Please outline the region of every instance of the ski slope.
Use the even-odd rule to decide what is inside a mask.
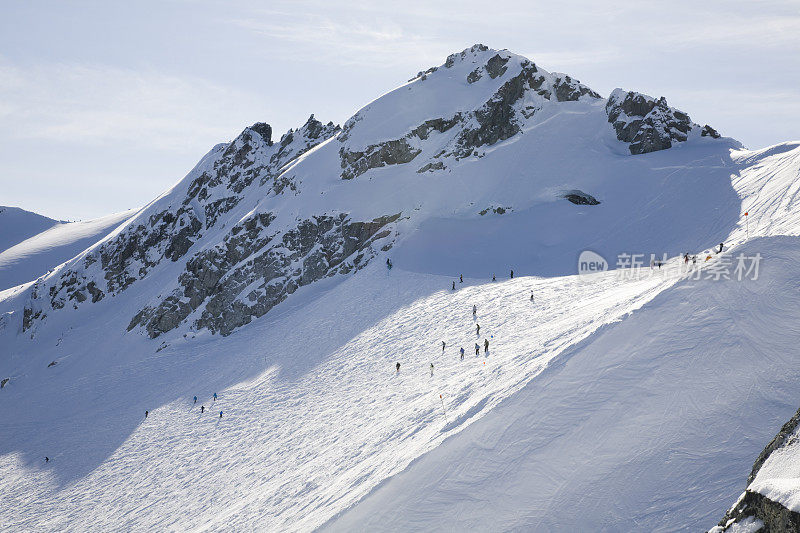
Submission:
[[[748,215],[730,235],[727,256],[762,254],[764,263],[757,281],[685,280],[667,289],[627,319],[598,331],[586,342],[574,348],[504,404],[379,487],[356,506],[328,524],[330,530],[430,529],[446,523],[455,529],[636,530],[671,531],[712,527],[744,488],[743,483],[752,462],[782,423],[796,411],[796,386],[800,373],[793,356],[800,336],[797,267],[800,256],[800,211],[795,201],[800,174],[800,143],[786,143],[758,151],[733,151],[732,158],[741,167],[731,180]],[[752,487],[792,509],[797,509],[797,461],[790,449],[769,459]]]
[[[0,249],[0,291],[31,281],[46,273],[51,269],[77,255],[85,249],[99,241],[114,229],[133,215],[136,212],[132,210],[86,221],[74,222],[55,222],[45,229],[5,249]]]
[[[677,271],[649,272],[639,281],[623,282],[613,273],[602,274],[588,283],[575,278],[526,278],[490,283],[467,280],[455,293],[448,288],[449,279],[375,266],[316,297],[312,304],[290,309],[227,340],[225,354],[219,351],[217,338],[200,344],[177,341],[144,361],[125,361],[143,338],[126,339],[118,346],[104,346],[111,369],[92,369],[90,363],[47,367],[44,358],[36,372],[9,389],[2,415],[7,429],[0,438],[0,450],[23,447],[53,457],[53,471],[12,452],[6,456],[0,474],[8,481],[0,491],[7,523],[18,529],[57,529],[86,522],[102,529],[162,529],[223,528],[309,530],[356,501],[386,477],[391,476],[518,390],[566,348],[598,328],[633,311],[677,279]],[[87,338],[70,338],[68,333],[48,357],[75,357]],[[473,342],[490,339],[489,355],[474,356]],[[209,410],[203,416],[189,400],[195,393]],[[477,304],[481,335],[476,337],[471,305]],[[97,441],[101,441],[108,457],[97,457]],[[468,352],[463,363],[456,352],[461,345]],[[208,398],[216,390],[221,398],[215,403]],[[401,361],[400,374],[395,374],[394,362]],[[45,380],[47,388],[32,386]],[[109,421],[97,429],[96,420]],[[441,340],[449,344],[442,354]]]

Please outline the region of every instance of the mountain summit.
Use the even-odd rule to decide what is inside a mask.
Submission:
[[[134,294],[142,306],[128,319],[127,330],[143,329],[152,338],[180,327],[226,334],[264,314],[300,287],[322,279],[360,270],[376,255],[389,251],[427,220],[447,214],[472,218],[487,211],[524,213],[535,206],[569,196],[615,200],[602,192],[617,178],[612,166],[639,166],[616,156],[625,153],[641,155],[689,142],[718,142],[719,135],[692,122],[687,114],[669,107],[665,100],[616,89],[608,100],[566,74],[550,73],[522,56],[476,44],[363,107],[340,128],[313,118],[273,143],[271,126],[261,121],[244,130],[233,142],[214,147],[178,185],[142,210],[120,232],[34,284],[24,310],[23,331],[30,331],[55,313],[95,304],[110,296]],[[538,257],[508,258],[526,271],[547,274],[566,273],[559,259]],[[571,252],[598,239],[588,228],[575,228],[582,242],[564,239]],[[605,157],[583,156],[588,168],[576,168],[576,153],[601,150]],[[408,261],[425,270],[431,266],[419,265],[420,245],[414,240],[407,249],[418,258]],[[555,217],[574,214],[576,210],[563,203]],[[434,271],[473,269],[448,265]],[[718,146],[723,151],[734,144],[729,139]],[[655,241],[642,244],[652,252]],[[518,223],[508,231],[519,233]]]

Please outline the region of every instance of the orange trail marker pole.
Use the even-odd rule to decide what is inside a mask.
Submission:
[[[744,215],[745,215],[746,223],[746,233],[748,240],[749,238],[749,223],[748,212],[745,212]]]
[[[443,403],[443,399],[441,393],[440,395],[440,399],[442,406],[445,418],[447,423],[449,423],[449,421],[446,414],[446,410]]]

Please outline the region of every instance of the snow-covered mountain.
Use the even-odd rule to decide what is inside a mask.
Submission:
[[[644,528],[711,527],[738,492],[742,460],[787,412],[777,399],[797,382],[790,365],[763,374],[785,380],[762,394],[772,413],[753,421],[749,436],[720,445],[735,455],[709,484],[697,477],[709,471],[682,467],[673,475],[655,467],[684,444],[687,458],[718,465],[682,412],[668,410],[677,394],[703,391],[722,360],[712,357],[695,367],[696,348],[721,320],[740,326],[737,315],[709,313],[720,284],[687,282],[676,258],[634,280],[610,271],[586,279],[575,275],[580,251],[594,250],[615,265],[618,254],[700,253],[702,268],[711,268],[737,250],[754,251],[754,241],[779,256],[783,236],[800,234],[800,211],[792,206],[800,159],[796,142],[753,153],[668,105],[665,99],[617,89],[606,99],[568,75],[548,72],[524,57],[475,44],[373,101],[340,126],[315,119],[273,141],[271,126],[260,121],[207,153],[185,178],[95,244],[32,283],[0,292],[0,373],[6,431],[0,432],[0,512],[13,528],[50,530],[86,522],[103,529],[263,529],[267,530],[435,528],[454,520],[469,528],[602,527],[621,529],[633,519]],[[757,406],[734,387],[696,405],[697,420],[718,417],[718,427]],[[517,462],[490,453],[461,462],[459,452],[484,445],[486,429],[520,444]],[[792,297],[766,280],[755,291],[745,284],[727,286],[723,302],[751,289],[763,300]],[[574,514],[576,498],[622,509],[592,523]],[[452,491],[430,493],[453,472],[470,482]],[[673,386],[629,389],[659,371]],[[646,333],[669,316],[670,335],[654,343]],[[664,486],[683,497],[647,507]],[[731,359],[744,376],[755,363],[751,354]],[[748,342],[765,331],[738,327],[733,330]],[[577,465],[594,470],[590,477],[563,477]],[[465,492],[480,493],[485,506],[469,507]],[[630,456],[637,457],[638,482],[631,482]],[[624,338],[635,357],[619,357]],[[691,309],[680,305],[689,294],[698,294]],[[542,490],[542,474],[560,490]],[[687,311],[699,317],[692,325],[681,319]],[[521,467],[548,464],[545,474]],[[508,468],[518,468],[528,476],[509,477]],[[707,253],[724,241],[725,254]]]
[[[131,211],[114,214],[92,220],[75,222],[59,222],[14,208],[0,207],[0,218],[4,217],[4,211],[16,210],[27,215],[18,219],[12,223],[4,224],[5,220],[0,221],[0,228],[15,234],[14,244],[0,250],[0,291],[34,280],[99,241],[117,226],[132,216],[135,212]],[[37,233],[30,233],[42,229]],[[41,225],[36,224],[41,221]]]

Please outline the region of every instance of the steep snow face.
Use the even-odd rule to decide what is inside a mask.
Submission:
[[[123,222],[133,215],[135,211],[128,211],[87,221],[63,223],[55,223],[47,229],[5,250],[0,252],[0,291],[33,280],[78,254],[99,241]]]
[[[4,206],[0,206],[0,253],[11,247],[51,227],[59,222],[44,216],[15,207]]]

